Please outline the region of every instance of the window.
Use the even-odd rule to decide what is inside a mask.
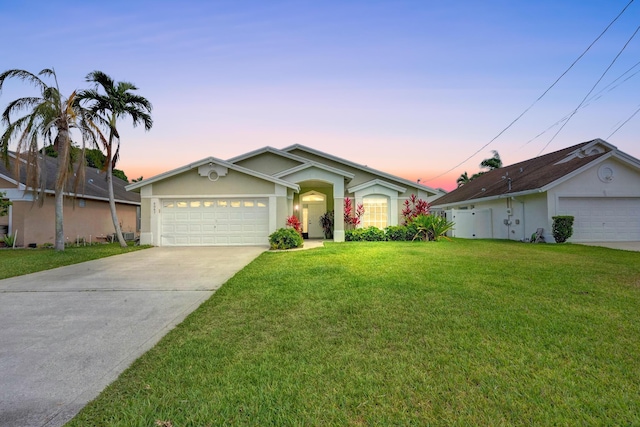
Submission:
[[[374,226],[378,228],[383,229],[388,226],[388,198],[381,196],[375,196],[371,197],[365,197],[363,200],[364,214],[361,220],[361,227],[365,228],[367,227]]]

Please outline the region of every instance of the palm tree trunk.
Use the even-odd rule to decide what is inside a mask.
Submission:
[[[69,156],[68,150],[70,142],[68,129],[60,129],[56,139],[58,148],[57,167],[55,190],[55,251],[64,251],[65,247],[64,230],[63,214],[64,194],[68,168]],[[41,197],[46,197],[43,193]]]
[[[108,154],[106,161],[108,162],[107,169],[107,182],[109,194],[109,204],[113,223],[117,239],[121,247],[123,248],[127,246],[123,236],[117,215],[113,186],[113,163],[111,157],[111,146],[113,135],[110,135]]]

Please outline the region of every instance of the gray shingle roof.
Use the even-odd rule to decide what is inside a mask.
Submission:
[[[74,188],[78,197],[103,200],[108,200],[108,190],[106,178],[106,173],[98,169],[87,166],[84,167],[84,175],[75,187],[75,182],[76,177],[72,175],[69,179],[66,188],[66,192],[70,193],[74,193]],[[128,183],[115,176],[113,178],[114,195],[116,202],[135,204],[140,204],[140,194],[128,191],[124,188]],[[46,188],[47,192],[53,192],[55,188],[56,166],[57,159],[45,156],[44,161],[46,177],[47,177]],[[15,178],[13,165],[15,161],[15,157],[10,157],[10,164],[8,169],[3,161],[0,161],[0,174],[11,178],[23,184],[25,183],[25,166],[21,168],[20,179]],[[78,170],[75,166],[73,170]]]

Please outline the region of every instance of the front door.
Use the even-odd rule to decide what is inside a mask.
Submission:
[[[303,204],[303,216],[306,221],[306,227],[309,238],[324,238],[324,232],[320,224],[320,217],[326,212],[326,208],[324,204],[318,204],[315,203],[311,204]]]
[[[324,232],[322,227],[320,224],[320,217],[326,213],[326,196],[323,194],[312,190],[311,192],[301,195],[302,209],[302,223],[303,233],[307,233],[309,238],[324,238]]]

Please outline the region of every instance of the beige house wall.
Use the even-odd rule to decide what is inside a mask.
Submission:
[[[303,163],[280,156],[273,153],[266,152],[257,156],[242,160],[235,163],[239,166],[260,172],[268,175],[272,175],[279,172],[287,170],[300,165]]]
[[[84,199],[85,207],[80,207],[80,199],[65,198],[63,214],[64,218],[64,229],[65,239],[71,242],[76,240],[78,236],[88,241],[91,235],[92,241],[96,241],[96,236],[104,236],[114,233],[108,202]],[[47,196],[42,207],[30,202],[14,202],[12,209],[12,233],[18,232],[17,239],[17,246],[25,246],[32,243],[39,245],[46,243],[55,243],[55,200],[53,196]],[[117,204],[117,213],[123,232],[136,232],[136,205]]]
[[[229,169],[226,176],[220,176],[217,181],[212,181],[206,176],[200,176],[196,170],[191,170],[184,173],[153,183],[153,196],[157,197],[170,196],[168,197],[217,195],[274,194],[274,183],[249,175],[235,171]]]

